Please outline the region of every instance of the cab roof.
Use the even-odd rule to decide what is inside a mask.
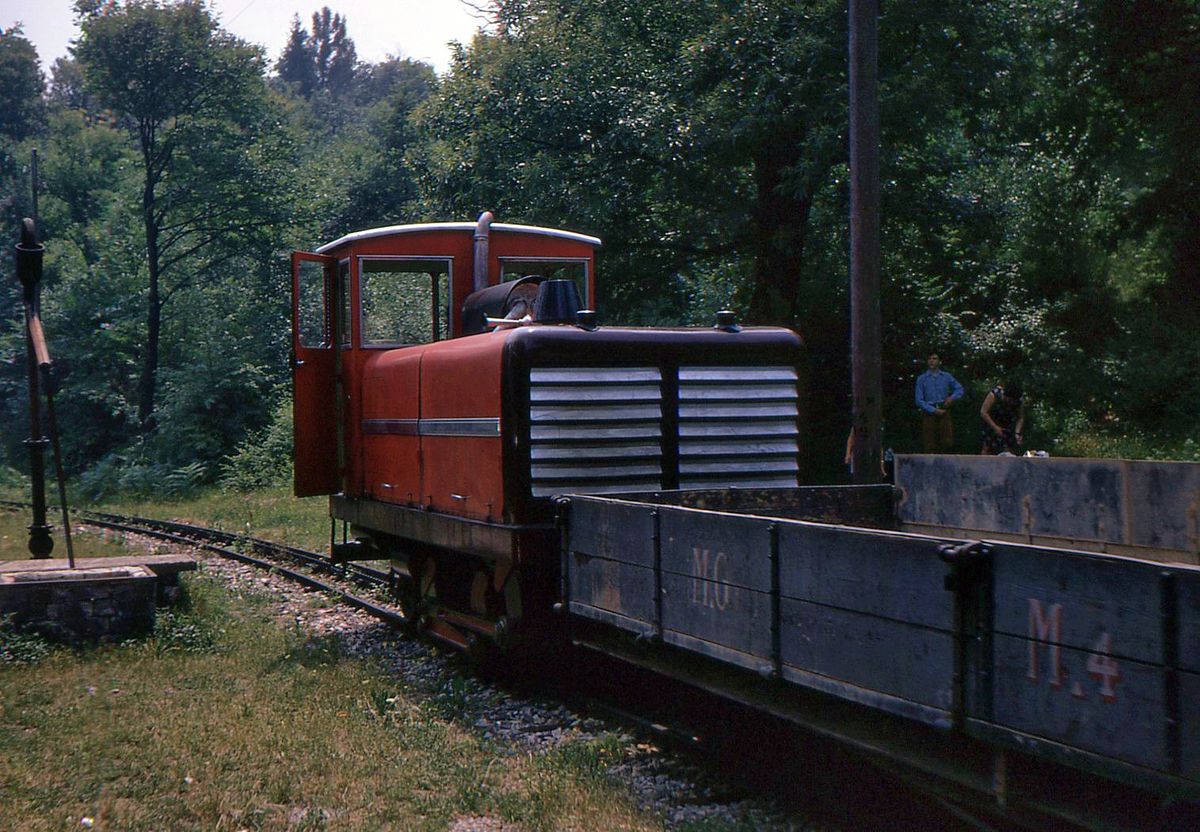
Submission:
[[[472,222],[441,222],[398,225],[368,229],[348,234],[315,249],[316,253],[322,254],[347,244],[373,238],[399,235],[442,231],[474,233],[477,224]],[[564,230],[536,226],[502,223],[493,223],[489,228],[494,232],[506,232],[545,236],[570,240],[593,246],[601,246],[601,240],[596,237]]]

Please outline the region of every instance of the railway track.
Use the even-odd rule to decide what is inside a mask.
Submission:
[[[377,590],[390,588],[389,572],[361,563],[334,565],[320,554],[258,538],[179,522],[77,509],[75,516],[78,522],[105,529],[138,534],[173,543],[189,546],[254,567],[271,571],[313,590],[330,593],[342,602],[395,626],[409,626],[411,622],[394,608],[346,590],[334,582],[322,580],[314,575],[285,565],[291,564]],[[20,502],[0,500],[0,507],[16,510],[28,507]]]
[[[637,670],[608,662],[606,658],[584,651],[562,663],[575,671],[568,674],[545,666],[539,671],[485,675],[523,697],[548,698],[576,712],[591,714],[609,724],[619,724],[663,748],[683,754],[709,771],[709,778],[723,778],[736,795],[758,795],[801,815],[821,817],[814,826],[824,829],[860,828],[857,820],[844,818],[845,808],[828,809],[827,801],[846,801],[838,784],[849,776],[861,791],[851,817],[901,814],[909,820],[893,828],[993,828],[976,820],[957,817],[954,807],[886,777],[866,761],[847,758],[831,746],[814,752],[823,758],[823,765],[842,774],[824,776],[835,781],[824,787],[814,787],[812,766],[781,749],[794,743],[777,741],[784,726],[741,712],[726,711],[726,705],[692,691],[678,690]],[[257,538],[174,521],[90,511],[76,511],[76,520],[82,525],[143,536],[203,551],[221,558],[269,572],[306,588],[324,593],[393,627],[410,629],[412,623],[395,606],[366,596],[389,589],[388,572],[364,563],[333,564],[317,553]],[[23,509],[25,504],[0,500],[0,508]],[[797,779],[808,780],[804,795],[796,794]],[[345,589],[347,581],[366,590],[363,594]],[[797,737],[795,744],[812,743]]]

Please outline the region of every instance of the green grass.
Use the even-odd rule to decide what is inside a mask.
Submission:
[[[1069,432],[1056,443],[1056,452],[1061,456],[1147,460],[1200,462],[1200,441],[1191,436],[1183,437],[1154,435],[1135,430],[1127,431],[1091,428]]]
[[[443,714],[437,704],[405,689],[367,663],[341,655],[332,641],[311,639],[273,621],[271,605],[256,597],[237,597],[204,575],[188,578],[190,603],[160,621],[154,639],[85,650],[58,649],[34,665],[0,665],[0,829],[48,830],[80,828],[81,818],[92,818],[96,829],[123,830],[445,830],[458,817],[487,816],[525,830],[578,829],[659,829],[660,822],[635,810],[621,790],[598,773],[598,760],[619,752],[607,747],[499,757]]]
[[[295,498],[288,487],[278,487],[245,493],[223,490],[211,487],[171,501],[113,500],[102,505],[88,507],[111,512],[182,521],[271,540],[280,543],[320,551],[328,549],[330,533],[327,497]]]
[[[29,511],[11,511],[0,507],[0,560],[16,560],[29,558],[28,543],[28,527],[31,521]],[[77,558],[128,555],[133,553],[123,545],[123,536],[86,532],[76,527],[80,520],[72,515],[72,533],[73,547]],[[51,554],[52,558],[67,558],[65,539],[61,531],[61,515],[52,511],[47,521],[51,524],[54,548]]]
[[[77,532],[79,509],[93,509],[107,512],[181,521],[261,538],[316,551],[327,551],[330,538],[330,523],[327,497],[296,499],[287,486],[245,493],[233,492],[210,487],[176,499],[153,501],[137,499],[116,499],[100,505],[72,504],[72,528],[77,557],[130,554],[121,548],[120,537]],[[0,508],[0,559],[28,558],[27,544],[30,516],[28,510],[13,512]],[[61,527],[61,516],[55,508],[47,513],[55,544],[54,557],[67,557]],[[16,489],[4,489],[0,496],[9,500],[28,501],[28,494]]]

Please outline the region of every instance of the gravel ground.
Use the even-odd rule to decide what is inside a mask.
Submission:
[[[431,645],[403,635],[364,612],[334,602],[327,606],[313,605],[314,594],[283,577],[200,551],[193,551],[202,573],[224,579],[235,592],[261,594],[274,602],[277,621],[298,626],[316,638],[335,638],[344,654],[371,660],[403,682],[408,690],[444,702],[463,725],[473,725],[477,736],[501,756],[545,752],[565,742],[616,737],[624,751],[619,762],[607,768],[608,775],[626,787],[638,805],[661,816],[667,830],[702,821],[722,821],[758,830],[797,832],[838,832],[829,822],[782,817],[754,800],[723,800],[703,784],[704,776],[686,760],[603,720],[582,716],[557,703],[519,697],[479,679],[462,674],[449,654]],[[493,818],[466,818],[454,823],[450,832],[512,832],[512,828]],[[146,548],[184,553],[190,551],[143,538]],[[364,589],[347,584],[346,589],[362,596]]]

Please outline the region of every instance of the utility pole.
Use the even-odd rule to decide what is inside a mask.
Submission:
[[[878,95],[878,36],[879,0],[849,0],[849,120],[851,280],[851,347],[853,418],[852,464],[855,483],[875,482],[879,479],[881,449],[880,427],[882,415],[880,274],[879,102]]]

